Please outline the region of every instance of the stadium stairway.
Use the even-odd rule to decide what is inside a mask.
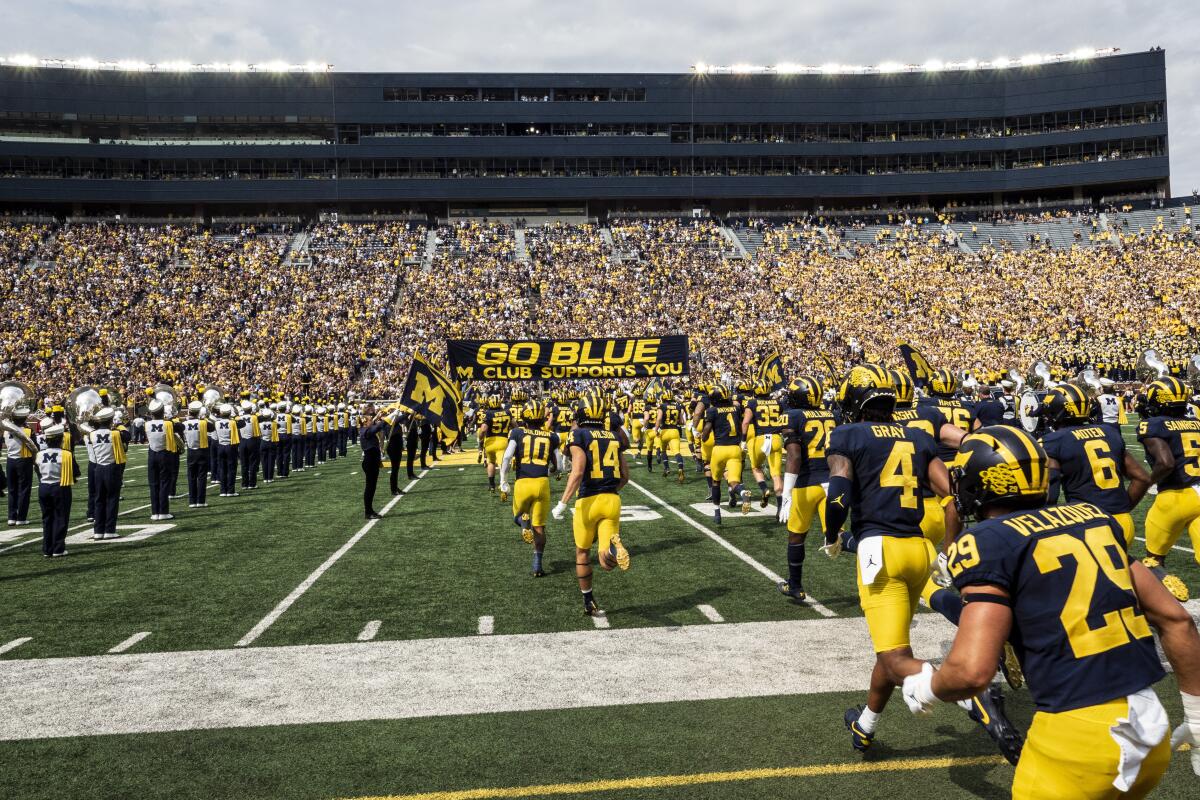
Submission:
[[[520,263],[528,264],[530,259],[527,247],[525,232],[524,228],[519,227],[514,229],[515,253],[516,260]]]
[[[1110,223],[1107,213],[1102,212],[1099,216],[1100,226],[1100,230],[1107,233],[1110,241],[1119,251],[1124,251],[1124,245],[1119,234]]]
[[[599,234],[602,241],[610,252],[615,252],[615,244],[611,234],[611,230],[607,227],[601,227],[599,230]]]
[[[311,265],[312,261],[308,248],[311,237],[310,233],[306,230],[300,230],[292,238],[290,242],[284,258],[284,265],[302,265],[307,266]]]
[[[961,233],[952,226],[948,224],[943,224],[942,229],[943,233],[949,240],[953,241],[959,250],[964,253],[970,255],[974,255],[975,251],[966,243]]]
[[[718,221],[721,233],[730,243],[736,252],[736,257],[747,260],[751,259],[751,254],[744,244],[738,236],[735,230],[725,225],[723,221]]]
[[[422,262],[422,271],[427,272],[431,271],[439,241],[436,227],[431,227],[427,232],[425,253]]]

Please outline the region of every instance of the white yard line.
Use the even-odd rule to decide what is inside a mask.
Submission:
[[[32,637],[21,637],[0,645],[0,654],[8,652],[32,640]]]
[[[245,635],[234,644],[238,647],[244,647],[252,643],[276,621],[284,613],[331,567],[362,538],[368,533],[378,520],[369,520],[344,544],[313,572]],[[380,516],[385,516],[427,472],[423,471],[404,488],[404,493],[391,499],[380,512]]]
[[[480,635],[491,635],[494,631],[494,616],[480,616],[478,622],[478,626],[477,633]]]
[[[0,553],[6,552],[32,543],[41,541],[40,535],[39,537],[27,540],[4,548],[0,548]],[[150,503],[144,505],[135,507],[118,513],[118,516],[124,516],[142,510],[150,508]],[[68,531],[76,531],[94,526],[94,523],[86,522],[69,528]]]
[[[724,622],[724,618],[719,614],[713,606],[705,604],[697,605],[697,609],[710,621],[716,623],[720,623]]]
[[[357,641],[363,642],[372,640],[376,637],[381,626],[381,620],[373,620],[366,623],[362,631],[358,634]]]
[[[569,632],[275,647],[42,659],[0,659],[0,685],[5,686],[5,713],[0,715],[0,740],[394,719],[866,690],[875,658],[864,618],[848,618],[714,624]],[[955,635],[953,627],[938,615],[929,614],[913,630],[913,647],[918,657],[939,657],[943,641]],[[560,676],[577,671],[580,663],[589,665],[589,681],[561,681]],[[822,653],[822,658],[796,658],[807,652]]]
[[[608,629],[611,627],[606,615],[601,615],[599,616],[591,616],[592,623],[596,629]]]
[[[731,543],[706,526],[700,523],[687,514],[646,489],[636,482],[631,480],[629,484],[663,507],[667,509],[726,549],[742,561],[776,584],[783,582],[783,578]],[[838,615],[809,595],[804,602],[824,617],[834,617]]]
[[[1185,547],[1181,545],[1175,544],[1172,549],[1174,549],[1189,553],[1196,553],[1193,549]],[[1144,537],[1135,537],[1135,539],[1144,543],[1146,541]]]
[[[134,634],[125,640],[121,642],[109,650],[108,653],[113,654],[121,653],[129,649],[139,642],[151,635],[151,632],[140,632]]]

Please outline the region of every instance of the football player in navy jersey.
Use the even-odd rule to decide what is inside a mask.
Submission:
[[[974,405],[968,405],[955,397],[960,388],[960,381],[949,369],[941,369],[936,371],[929,383],[930,396],[921,398],[917,403],[918,407],[934,408],[940,412],[948,423],[960,429],[964,435],[978,426]],[[939,437],[938,456],[947,463],[953,460],[956,454],[956,448],[944,437]]]
[[[1186,419],[1189,394],[1186,387],[1179,379],[1169,376],[1152,381],[1147,387],[1142,398],[1143,420],[1139,423],[1138,438],[1144,446],[1147,461],[1151,468],[1150,481],[1158,487],[1158,493],[1145,519],[1147,557],[1144,562],[1148,567],[1158,568],[1165,562],[1168,553],[1185,529],[1189,533],[1194,551],[1200,551],[1200,420]]]
[[[909,631],[919,596],[929,580],[935,549],[920,527],[924,515],[923,488],[929,488],[940,497],[950,495],[947,467],[937,456],[937,442],[925,432],[893,422],[896,393],[888,371],[874,364],[860,364],[851,369],[837,396],[847,421],[832,430],[827,455],[830,477],[825,507],[823,551],[832,558],[843,548],[838,533],[849,514],[857,551],[856,575],[860,600],[876,655],[866,706],[849,708],[843,717],[855,749],[865,751],[873,744],[876,725],[894,689],[924,665],[913,656]],[[969,716],[982,725],[1013,764],[1020,750],[1020,736],[1005,717],[997,695],[990,689],[972,699]]]
[[[627,446],[617,433],[605,429],[607,414],[604,399],[599,389],[589,389],[584,393],[577,410],[579,426],[572,431],[570,445],[571,472],[561,499],[551,512],[556,520],[563,520],[568,504],[578,491],[573,527],[576,548],[576,572],[582,594],[585,614],[597,617],[605,614],[594,599],[590,555],[591,546],[598,541],[598,560],[602,568],[610,572],[615,566],[627,571],[632,559],[620,539],[619,526],[621,507],[620,491],[630,479],[624,452]]]
[[[785,437],[786,462],[779,518],[787,524],[788,536],[787,554],[788,580],[777,585],[780,592],[798,602],[806,599],[802,581],[806,538],[815,513],[824,527],[825,502],[829,479],[826,451],[835,422],[831,413],[822,408],[823,387],[817,378],[801,375],[788,386]]]
[[[1046,507],[1050,459],[1030,435],[1010,426],[992,426],[965,437],[950,476],[960,515],[980,521],[958,536],[948,551],[948,572],[963,595],[964,609],[953,646],[938,671],[926,663],[904,680],[903,695],[913,713],[926,713],[939,701],[963,701],[982,691],[991,681],[1003,643],[1009,639],[1017,651],[1037,710],[1014,777],[1012,796],[1018,800],[1143,797],[1160,781],[1170,759],[1167,716],[1151,686],[1164,676],[1150,627],[1159,630],[1160,642],[1175,671],[1184,706],[1184,722],[1176,730],[1170,746],[1200,742],[1200,638],[1189,614],[1142,564],[1128,562],[1119,523],[1091,502]],[[1200,757],[1193,748],[1193,769],[1200,775]]]
[[[549,472],[559,447],[559,434],[545,430],[547,419],[547,409],[542,401],[535,399],[526,402],[521,414],[524,424],[513,429],[510,434],[499,472],[501,492],[506,495],[510,492],[507,476],[510,465],[515,458],[517,466],[512,505],[514,522],[520,527],[524,541],[534,546],[532,573],[534,577],[543,577],[542,559],[546,541],[545,534],[546,519],[550,508]]]
[[[711,435],[713,439],[709,462],[711,482],[710,489],[710,499],[714,507],[714,522],[721,525],[721,484],[723,477],[728,484],[730,509],[735,508],[740,500],[743,514],[750,511],[750,494],[742,485],[743,464],[742,437],[737,421],[740,415],[740,407],[732,401],[728,388],[723,385],[716,385],[709,394],[710,404],[705,414],[700,436],[702,442]]]
[[[1049,460],[1049,504],[1057,503],[1061,489],[1067,503],[1085,502],[1096,506],[1114,517],[1121,526],[1126,550],[1133,544],[1134,524],[1130,511],[1142,500],[1150,485],[1149,474],[1127,450],[1120,429],[1090,422],[1094,404],[1088,392],[1070,382],[1052,388],[1042,400],[1040,414],[1050,430],[1040,440]]]

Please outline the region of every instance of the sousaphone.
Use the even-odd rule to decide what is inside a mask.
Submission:
[[[97,387],[90,385],[83,385],[73,390],[68,396],[64,409],[68,421],[84,432],[89,433],[94,429],[91,422],[93,416],[103,405],[103,400]]]
[[[35,441],[24,432],[23,428],[12,421],[13,413],[15,409],[21,406],[29,407],[34,396],[28,386],[18,381],[10,381],[0,382],[0,427],[22,443],[30,452],[36,453],[39,449]]]

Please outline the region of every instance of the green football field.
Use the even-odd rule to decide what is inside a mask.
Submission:
[[[786,533],[771,517],[727,512],[720,528],[709,518],[705,486],[689,459],[683,485],[632,459],[633,483],[623,492],[622,536],[634,559],[629,572],[596,573],[596,597],[609,614],[599,623],[581,613],[568,521],[549,523],[545,578],[529,576],[530,552],[471,452],[438,462],[393,500],[383,480],[375,506],[388,512],[373,525],[363,522],[358,452],[232,499],[210,494],[207,510],[173,502],[174,521],[150,522],[144,448],[132,448],[120,523],[127,541],[70,543],[68,559],[43,560],[34,528],[1,530],[0,685],[7,709],[0,720],[0,798],[114,798],[609,797],[613,798],[872,797],[909,791],[932,797],[1005,797],[1013,773],[984,735],[953,705],[918,720],[895,699],[867,759],[852,751],[840,716],[862,700],[872,657],[855,590],[852,557],[829,562],[811,539],[805,581],[812,602],[797,606],[775,592],[777,574],[785,574]],[[922,612],[913,629],[917,656],[937,657],[954,633],[938,615]],[[1156,797],[1193,797],[1196,785],[1184,757],[1178,755]],[[1168,564],[1197,593],[1200,575],[1191,550],[1179,550]],[[1033,714],[1026,690],[1008,693],[1011,716],[1024,728]],[[85,533],[83,484],[75,488],[74,533]],[[1176,722],[1179,698],[1169,677],[1159,692]]]

